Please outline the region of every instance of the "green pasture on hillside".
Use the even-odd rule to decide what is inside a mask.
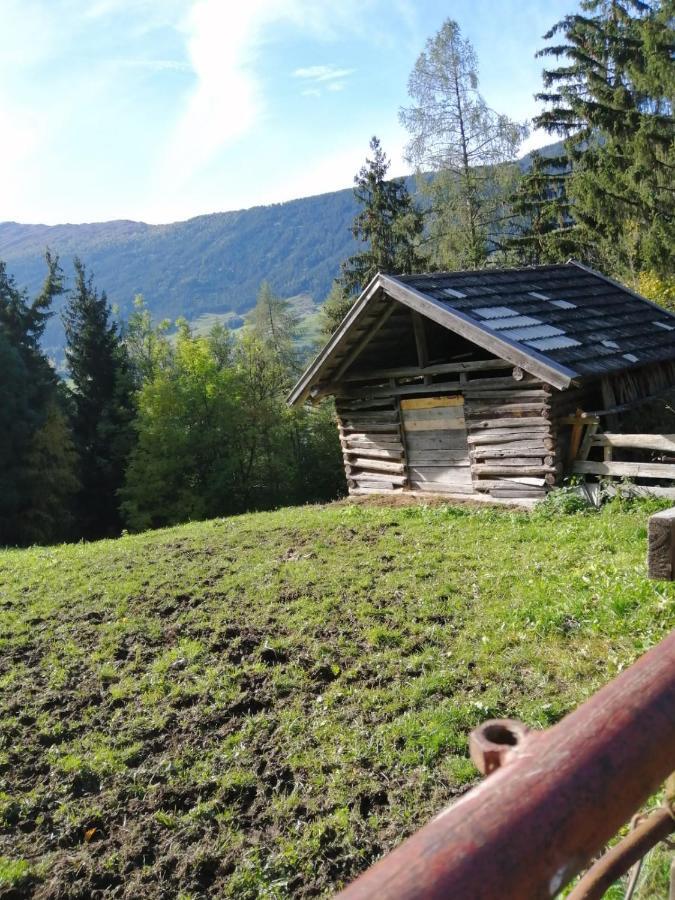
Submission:
[[[675,627],[675,593],[670,585],[648,581],[645,570],[646,520],[659,504],[615,502],[599,511],[567,515],[546,507],[532,513],[464,507],[338,504],[245,515],[89,544],[0,552],[0,896],[45,898],[302,897],[326,895],[352,878],[478,780],[467,754],[467,732],[487,717],[510,716],[542,728],[556,721]],[[640,897],[665,897],[665,865],[655,860],[648,866]]]

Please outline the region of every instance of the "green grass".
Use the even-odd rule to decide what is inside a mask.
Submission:
[[[247,515],[91,544],[0,552],[0,854],[0,896],[88,896],[107,889],[119,897],[284,897],[326,894],[348,881],[478,779],[467,757],[467,732],[487,717],[510,716],[542,728],[558,720],[675,626],[675,595],[670,585],[647,581],[644,564],[647,516],[658,507],[644,502],[575,515],[439,506],[332,505]],[[648,879],[662,885],[664,864],[649,868]]]

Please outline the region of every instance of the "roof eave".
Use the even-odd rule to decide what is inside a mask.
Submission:
[[[329,340],[305,370],[287,396],[286,400],[287,406],[295,406],[306,400],[324,365],[338,346],[351,327],[381,286],[383,276],[378,273],[365,288],[359,296]]]

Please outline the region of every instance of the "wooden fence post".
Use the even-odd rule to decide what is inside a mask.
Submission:
[[[675,580],[675,506],[651,516],[649,520],[648,533],[648,574],[651,579],[671,581]]]

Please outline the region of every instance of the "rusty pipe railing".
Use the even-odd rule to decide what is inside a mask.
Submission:
[[[568,900],[600,900],[612,884],[625,874],[651,850],[675,831],[675,818],[670,804],[664,804],[643,817],[629,834],[600,858],[589,870],[568,896]]]
[[[531,733],[523,725],[506,720],[486,723],[472,734],[471,756],[484,773],[494,773],[375,865],[338,896],[343,900],[449,900],[494,900],[501,897],[528,900],[553,897],[582,870],[675,769],[675,631],[553,728]]]

